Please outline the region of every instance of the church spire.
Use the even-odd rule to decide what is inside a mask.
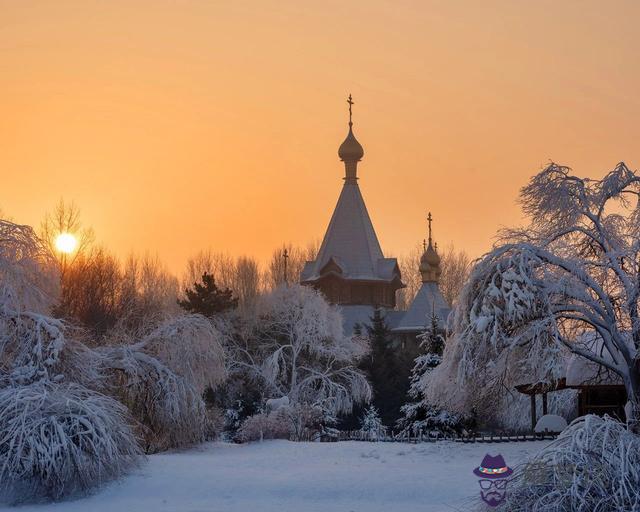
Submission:
[[[347,100],[349,107],[349,131],[347,136],[339,148],[338,153],[339,158],[345,163],[345,181],[348,183],[355,183],[357,179],[357,163],[361,160],[364,155],[364,151],[362,147],[355,137],[353,133],[352,107],[354,103],[351,94],[350,94]]]
[[[428,244],[425,244],[423,254],[420,260],[420,265],[419,269],[421,273],[423,283],[430,282],[438,283],[441,272],[440,265],[441,259],[437,252],[437,243],[435,250],[433,245],[432,230],[432,216],[430,211],[427,216],[428,226]]]

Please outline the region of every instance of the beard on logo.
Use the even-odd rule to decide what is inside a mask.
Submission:
[[[489,505],[489,506],[494,507],[502,503],[505,499],[507,493],[505,493],[492,490],[487,492],[481,492],[481,496],[483,501]]]

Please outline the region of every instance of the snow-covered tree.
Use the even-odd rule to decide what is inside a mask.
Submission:
[[[139,460],[140,451],[131,427],[127,409],[118,402],[84,386],[97,386],[100,380],[93,352],[79,342],[66,337],[70,329],[61,321],[48,317],[45,313],[51,297],[47,290],[50,268],[46,249],[31,228],[0,220],[0,494],[3,499],[12,501],[62,497],[77,491],[84,491],[108,479],[120,476]]]
[[[360,421],[360,429],[366,436],[370,440],[374,441],[379,439],[386,434],[386,428],[383,424],[378,411],[374,405],[370,405],[365,411]]]
[[[259,299],[257,306],[257,316],[248,338],[242,343],[236,343],[230,351],[232,359],[231,367],[243,368],[252,374],[265,385],[266,398],[289,397],[291,411],[298,411],[304,416],[311,414],[307,407],[323,410],[328,420],[338,414],[350,412],[355,402],[367,402],[371,396],[371,389],[364,374],[357,368],[357,362],[368,351],[363,339],[345,337],[342,328],[342,319],[337,309],[327,303],[320,293],[308,287],[292,285],[280,287]]]
[[[640,322],[639,313],[640,277],[640,176],[621,163],[600,180],[575,177],[569,168],[552,164],[534,177],[521,193],[521,203],[531,222],[527,229],[505,231],[499,245],[477,263],[462,293],[456,309],[452,342],[448,344],[443,363],[434,374],[438,390],[448,390],[454,382],[475,393],[475,401],[494,401],[501,390],[519,383],[546,382],[563,376],[567,352],[585,358],[620,378],[626,388],[630,405],[630,426],[640,432]]]
[[[184,446],[203,441],[206,429],[205,406],[202,396],[208,387],[217,387],[225,377],[224,358],[219,334],[210,322],[200,315],[187,315],[166,321],[138,342],[123,342],[98,348],[96,352],[100,354],[100,372],[110,377],[104,381],[104,389],[124,403],[142,428],[141,434],[145,441],[145,450],[149,452]]]

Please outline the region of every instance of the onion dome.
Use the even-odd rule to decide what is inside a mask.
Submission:
[[[440,267],[441,259],[432,243],[432,226],[431,228],[432,218],[430,211],[427,220],[428,218],[429,233],[428,246],[426,240],[424,243],[424,251],[420,259],[420,264],[419,268],[423,282],[435,282],[437,283],[441,274],[441,269]]]
[[[353,134],[352,110],[352,106],[354,103],[350,94],[347,102],[349,105],[349,131],[347,137],[340,146],[338,151],[338,155],[345,165],[345,178],[346,183],[353,184],[357,183],[357,163],[361,160],[364,155],[364,150]]]
[[[339,158],[344,162],[358,162],[363,158],[364,154],[363,148],[353,133],[352,124],[350,121],[349,132],[346,138],[339,148],[338,153]]]

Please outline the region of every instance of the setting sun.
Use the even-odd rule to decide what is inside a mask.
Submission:
[[[76,249],[77,245],[77,241],[76,237],[72,234],[68,233],[62,233],[57,236],[55,243],[56,249],[60,252],[66,254],[70,254]]]

